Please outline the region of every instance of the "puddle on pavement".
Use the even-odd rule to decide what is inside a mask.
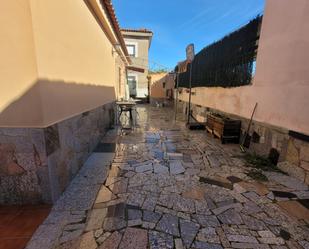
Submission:
[[[296,198],[298,197],[294,194],[289,192],[277,191],[272,191],[275,197],[283,198],[287,198],[292,199],[292,198]]]

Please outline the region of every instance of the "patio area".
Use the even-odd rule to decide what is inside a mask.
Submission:
[[[263,171],[266,181],[262,182],[252,179],[252,169],[244,159],[238,145],[232,144],[223,145],[204,131],[191,131],[185,128],[185,117],[179,114],[175,123],[173,109],[140,105],[138,109],[138,125],[132,130],[117,128],[109,131],[52,209],[49,216],[33,235],[27,249],[51,248],[63,249],[67,248],[100,249],[152,249],[181,248],[208,249],[235,248],[304,249],[308,248],[309,220],[308,202],[309,196],[308,186],[292,177],[276,171]]]

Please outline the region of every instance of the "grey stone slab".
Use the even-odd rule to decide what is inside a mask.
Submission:
[[[233,242],[231,243],[232,247],[232,248],[245,249],[249,248],[252,249],[270,249],[270,247],[266,244],[245,243]]]
[[[127,202],[130,205],[141,207],[145,199],[145,195],[140,193],[135,192],[135,193],[130,194],[128,199]]]
[[[70,241],[74,240],[78,238],[82,235],[83,231],[83,229],[78,229],[80,230],[68,231],[64,231],[62,235],[59,240],[59,242],[60,244]]]
[[[278,237],[261,237],[263,238],[258,238],[259,241],[264,244],[280,245],[284,245],[285,243],[285,242],[282,238]]]
[[[200,229],[196,239],[198,241],[206,242],[211,243],[220,244],[220,239],[216,232],[216,229],[213,227],[206,227],[201,229]]]
[[[258,243],[257,239],[256,238],[252,236],[238,235],[233,235],[227,234],[226,236],[229,241],[232,242],[249,243]]]
[[[107,217],[104,221],[103,228],[105,231],[109,231],[109,232],[122,229],[122,228],[126,227],[127,224],[125,220],[121,219],[122,218]]]
[[[290,176],[284,175],[280,173],[272,172],[264,172],[264,173],[270,181],[273,181],[286,187],[293,190],[297,191],[301,191],[308,190],[308,185],[297,179]]]
[[[165,174],[169,173],[169,171],[168,167],[165,166],[161,164],[154,164],[153,169],[154,167],[154,173],[159,174]]]
[[[194,213],[195,211],[195,207],[194,200],[186,198],[180,196],[176,198],[175,197],[174,202],[173,209],[177,211],[190,213]]]
[[[130,227],[125,230],[123,237],[119,246],[119,249],[147,249],[148,245],[148,237],[147,230],[136,228],[132,228]]]
[[[170,171],[171,174],[174,175],[180,174],[185,172],[185,169],[182,164],[181,161],[170,161],[169,167]]]
[[[210,243],[204,242],[196,241],[192,247],[194,249],[223,249],[223,247],[219,244]]]
[[[187,248],[189,248],[193,242],[196,235],[199,229],[200,225],[193,222],[188,221],[181,219],[180,220],[179,224],[180,226],[180,232],[182,240],[184,244]]]
[[[149,248],[152,249],[173,249],[174,247],[174,245],[173,236],[165,233],[154,231],[149,231]]]
[[[151,196],[147,196],[142,206],[142,210],[143,209],[150,211],[153,211],[155,208],[157,201],[157,197]]]
[[[229,210],[217,216],[218,219],[224,224],[234,224],[236,225],[243,224],[242,218],[241,217],[239,213],[232,209]]]
[[[200,225],[204,227],[216,227],[220,225],[219,221],[218,220],[215,215],[195,215],[193,216]]]
[[[176,236],[180,236],[179,230],[178,227],[178,217],[168,214],[164,214],[161,219],[158,223],[156,227],[156,229],[165,233],[172,234],[170,235]]]
[[[62,227],[57,224],[45,224],[47,225],[42,225],[36,230],[31,239],[28,243],[26,247],[26,249],[39,249],[44,248],[49,249],[56,245],[58,239],[62,233]]]
[[[145,210],[143,212],[143,221],[149,222],[156,223],[158,222],[162,215],[161,213],[153,212]]]
[[[115,156],[115,153],[92,153],[87,160],[84,165],[86,167],[100,166],[103,167],[107,165],[110,165],[112,161]]]
[[[135,171],[138,173],[142,173],[148,171],[152,171],[153,169],[152,163],[147,164],[143,165],[142,165],[135,168]]]
[[[127,209],[128,219],[129,220],[137,220],[142,218],[142,211],[138,209],[129,209],[131,208]]]
[[[71,224],[67,225],[64,227],[64,231],[70,231],[79,230],[83,230],[85,227],[85,223],[78,223],[74,224]]]
[[[235,203],[231,204],[223,206],[220,207],[212,210],[212,212],[216,215],[218,215],[226,211],[227,210],[231,209],[235,209],[239,211],[242,209],[242,205],[239,203]]]
[[[259,220],[251,216],[243,215],[242,214],[242,219],[247,227],[252,230],[265,230],[266,228],[266,226],[262,220]]]
[[[52,210],[59,211],[85,210],[90,210],[95,200],[97,194],[100,187],[100,185],[85,185],[87,186],[80,184],[81,185],[76,184],[72,185],[72,183],[59,199],[54,206]]]

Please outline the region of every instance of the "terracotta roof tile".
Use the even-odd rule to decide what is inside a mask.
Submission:
[[[128,32],[134,32],[147,33],[152,33],[150,34],[154,33],[150,30],[144,28],[138,29],[123,28],[122,27],[121,31]]]
[[[117,38],[119,41],[123,51],[124,51],[125,55],[129,57],[123,37],[121,33],[119,23],[115,13],[114,7],[113,6],[111,0],[101,0],[101,4],[104,6],[108,13],[108,18],[109,16],[110,21],[115,33],[116,33]]]

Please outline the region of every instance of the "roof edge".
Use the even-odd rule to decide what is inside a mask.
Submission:
[[[111,0],[100,0],[101,3],[104,7],[108,15],[109,20],[114,31],[122,49],[126,58],[130,61],[129,56],[125,43],[124,39],[121,33],[119,23],[116,16],[114,8],[112,4]]]

